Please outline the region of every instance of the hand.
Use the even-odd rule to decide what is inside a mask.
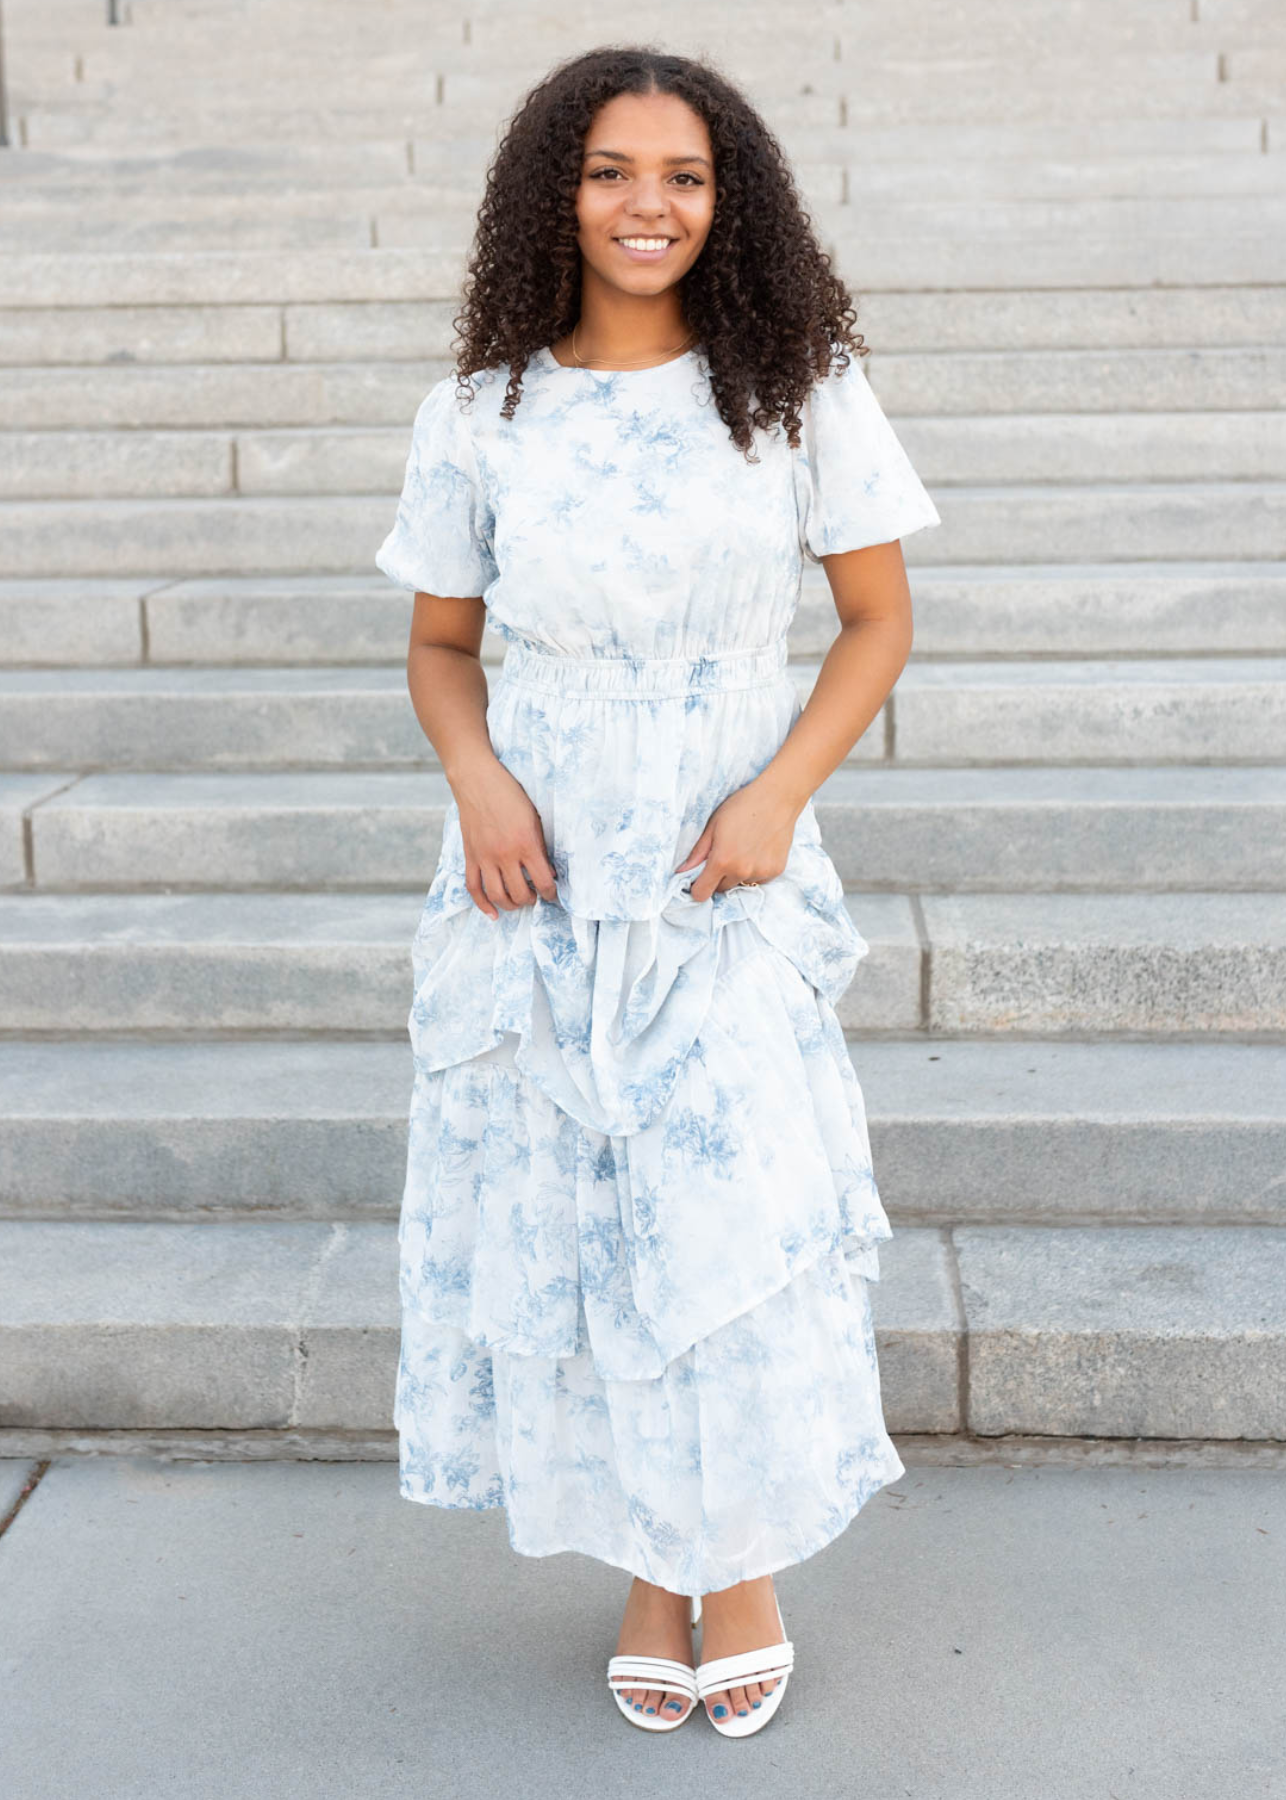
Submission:
[[[519,781],[498,758],[479,775],[471,775],[468,786],[456,792],[466,867],[466,886],[476,905],[491,919],[498,919],[497,906],[506,910],[533,904],[537,894],[551,902],[557,900],[556,878],[548,856],[540,814]]]
[[[689,855],[674,872],[685,869],[705,858],[705,866],[690,889],[692,899],[702,901],[743,881],[763,882],[774,878],[784,870],[792,847],[795,825],[802,809],[757,778],[731,793],[714,811]]]

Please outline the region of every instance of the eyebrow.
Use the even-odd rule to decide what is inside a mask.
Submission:
[[[675,156],[664,159],[665,163],[670,166],[687,163],[696,163],[708,169],[712,166],[704,157],[693,155]],[[592,149],[585,152],[586,157],[597,155],[607,157],[620,162],[629,162],[634,159],[626,153],[605,149]]]

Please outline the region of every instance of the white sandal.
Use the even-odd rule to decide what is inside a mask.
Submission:
[[[777,1678],[777,1687],[743,1717],[735,1713],[725,1722],[716,1721],[705,1708],[711,1723],[720,1734],[729,1737],[742,1737],[761,1730],[774,1715],[785,1692],[794,1661],[793,1643],[787,1641],[779,1604],[774,1596],[783,1642],[702,1663],[696,1669],[697,1691],[702,1702],[712,1694],[751,1682]]]
[[[608,1661],[607,1679],[619,1709],[630,1723],[650,1731],[670,1731],[683,1724],[696,1708],[698,1694],[695,1669],[691,1666],[670,1659],[624,1653],[612,1656]],[[649,1689],[682,1696],[691,1702],[678,1719],[651,1718],[638,1704],[627,1701],[620,1690],[628,1687]],[[694,1597],[691,1626],[696,1627],[701,1615],[701,1597]]]

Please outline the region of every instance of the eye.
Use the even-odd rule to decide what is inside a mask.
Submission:
[[[622,173],[612,165],[606,165],[590,173],[589,180],[596,180],[607,175],[617,175]],[[679,171],[675,179],[682,177],[691,182],[697,187],[705,184],[691,171]]]

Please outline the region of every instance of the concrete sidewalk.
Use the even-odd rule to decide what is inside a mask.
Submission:
[[[798,1669],[780,1719],[745,1745],[720,1740],[699,1715],[665,1742],[629,1729],[611,1707],[604,1681],[628,1578],[577,1554],[529,1560],[509,1551],[502,1514],[446,1513],[401,1501],[389,1462],[181,1462],[145,1456],[55,1456],[0,1538],[3,1687],[0,1790],[8,1799],[347,1800],[557,1795],[564,1800],[684,1793],[695,1797],[817,1795],[909,1800],[1258,1800],[1286,1796],[1286,1479],[1279,1470],[1116,1467],[917,1466],[875,1497],[832,1547],[777,1579]],[[37,1462],[0,1461],[0,1519],[8,1517]]]

